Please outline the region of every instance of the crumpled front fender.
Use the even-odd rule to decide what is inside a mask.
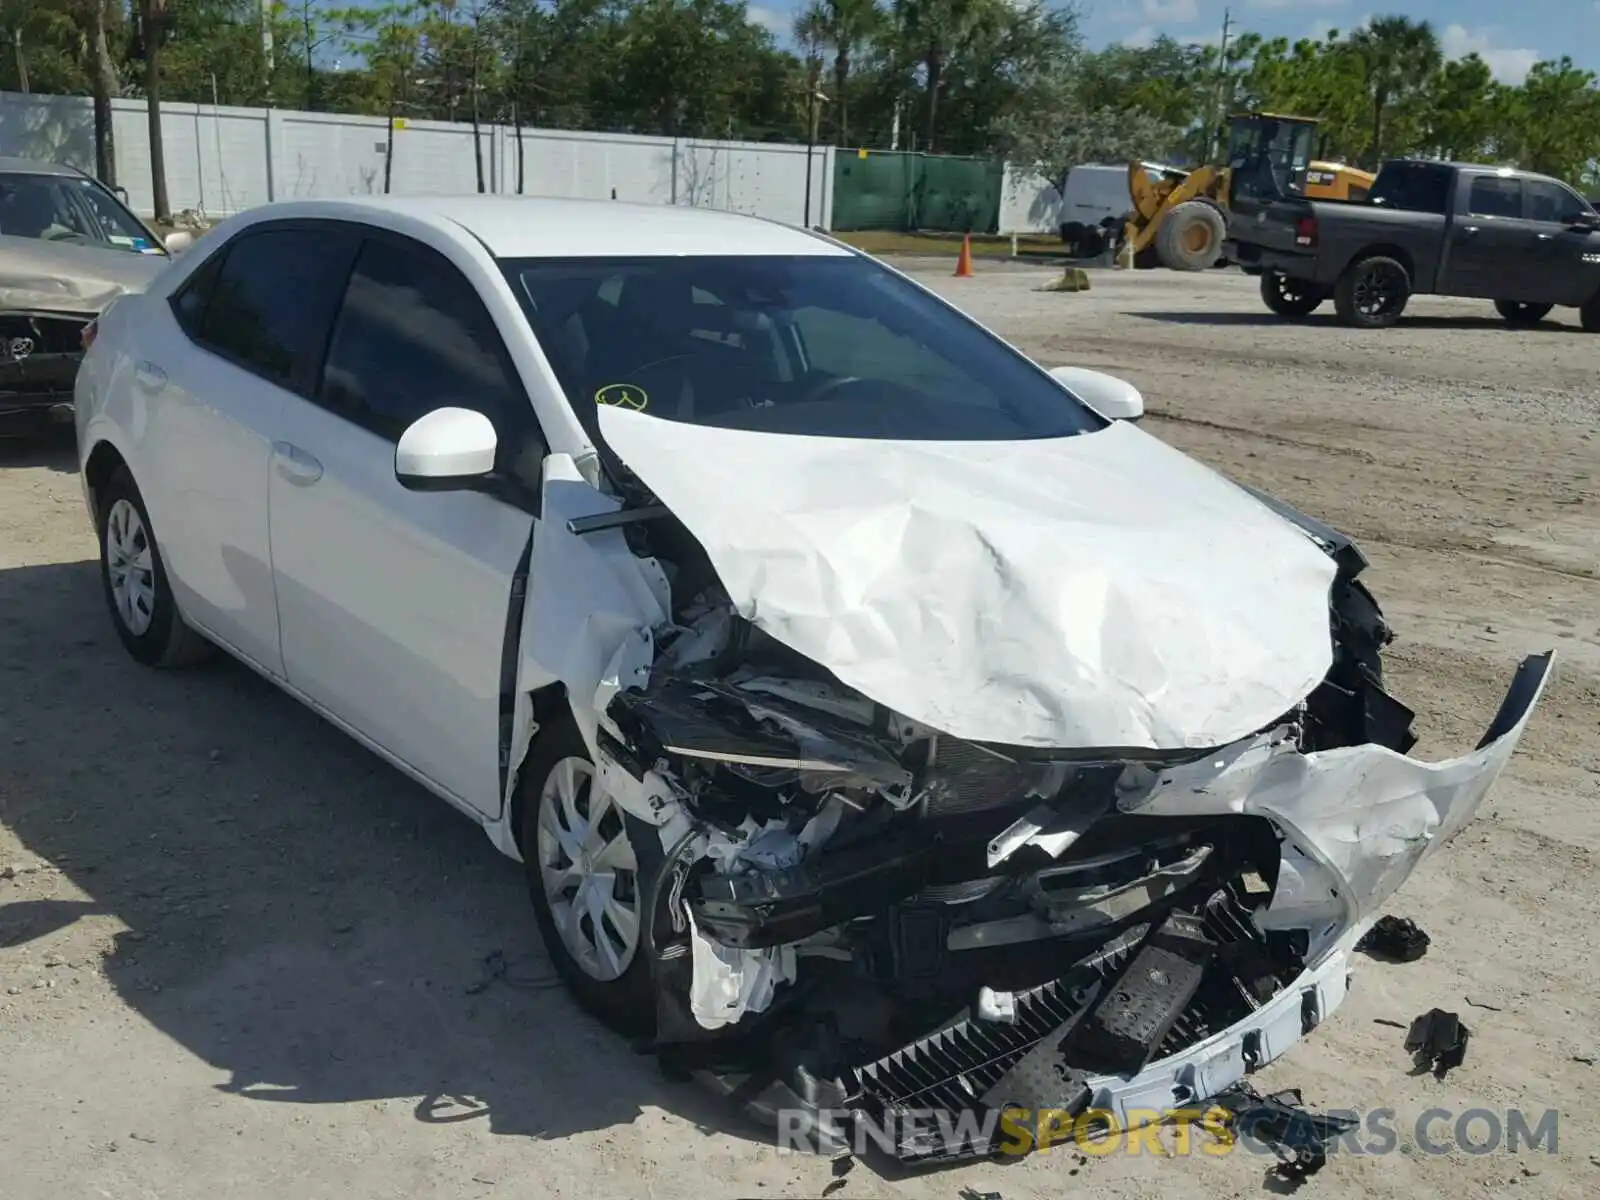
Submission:
[[[1121,809],[1141,815],[1247,814],[1268,817],[1285,835],[1283,867],[1277,894],[1262,921],[1263,927],[1312,927],[1310,966],[1331,951],[1339,934],[1377,918],[1377,911],[1422,861],[1467,825],[1506,766],[1553,672],[1554,651],[1524,659],[1493,722],[1473,753],[1432,764],[1371,744],[1302,754],[1283,729],[1232,745],[1205,759],[1161,771],[1147,789],[1122,798]]]

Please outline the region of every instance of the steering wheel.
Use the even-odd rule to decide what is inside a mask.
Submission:
[[[860,383],[867,382],[862,376],[846,375],[827,380],[804,394],[796,403],[810,403],[819,401],[848,386]]]
[[[77,238],[81,235],[70,229],[59,226],[50,226],[41,235],[41,240],[51,241]]]

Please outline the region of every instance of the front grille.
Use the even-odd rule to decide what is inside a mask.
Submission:
[[[1034,1046],[1081,1011],[1089,986],[1111,978],[1125,965],[1148,929],[1140,926],[1124,934],[1061,978],[1015,996],[1016,1022],[1000,1024],[965,1018],[854,1071],[855,1090],[867,1105],[879,1111],[934,1108],[955,1111],[970,1109]]]
[[[1041,775],[1042,768],[1034,764],[1017,763],[955,738],[941,737],[936,742],[934,760],[923,782],[927,799],[927,814],[931,817],[946,817],[989,810],[1021,802]]]

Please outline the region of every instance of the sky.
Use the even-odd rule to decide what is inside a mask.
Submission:
[[[1567,54],[1581,67],[1600,72],[1600,0],[1389,0],[1174,0],[1082,0],[1083,30],[1090,45],[1097,48],[1113,42],[1144,43],[1164,33],[1183,41],[1217,41],[1227,9],[1236,30],[1295,39],[1335,28],[1347,32],[1372,15],[1403,15],[1433,23],[1448,58],[1476,51],[1503,82],[1519,83],[1534,62]],[[770,27],[786,42],[798,0],[751,0],[751,18]]]

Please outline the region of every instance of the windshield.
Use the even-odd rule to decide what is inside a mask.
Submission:
[[[152,235],[108,192],[87,177],[47,174],[11,173],[0,175],[0,235],[118,249],[136,253],[163,254]]]
[[[597,405],[617,404],[673,421],[778,433],[905,440],[988,441],[1057,438],[1098,429],[1105,423],[1035,365],[953,310],[874,263],[854,256],[704,257],[514,261],[503,265],[564,390],[598,443]]]

